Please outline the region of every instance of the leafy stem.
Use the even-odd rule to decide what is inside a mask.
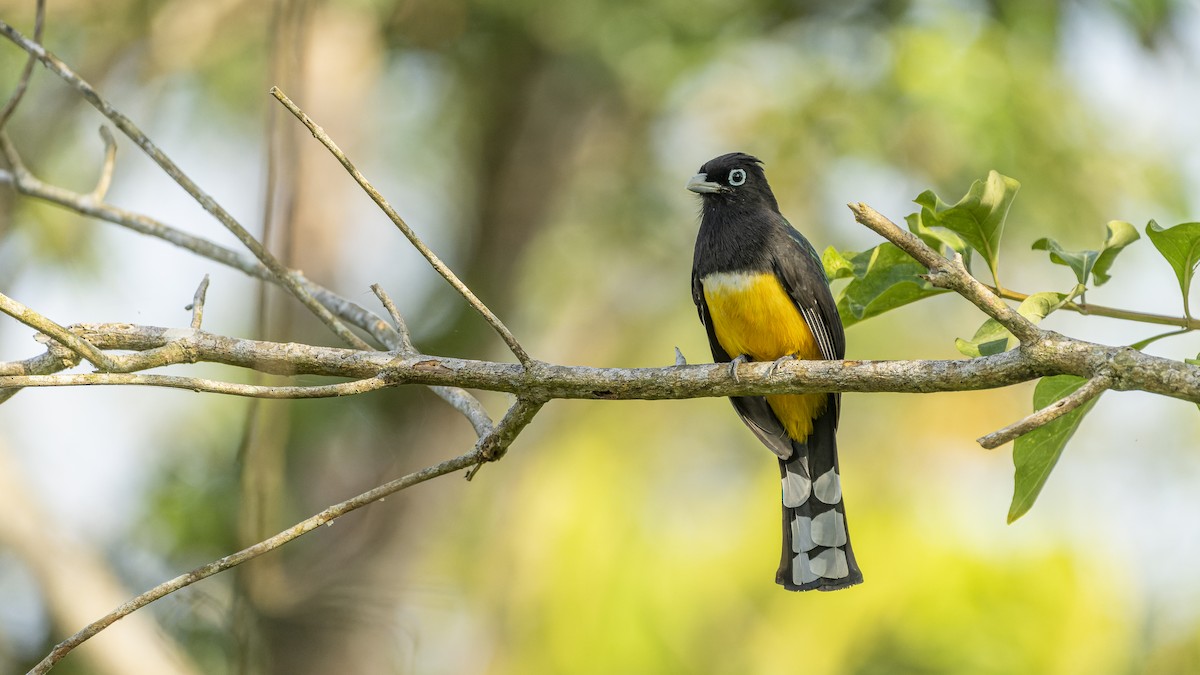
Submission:
[[[1077,303],[1068,301],[1059,308],[1087,315],[1100,316],[1151,324],[1175,326],[1189,330],[1200,330],[1200,319],[1183,316],[1173,316],[1140,312],[1089,303]],[[1030,295],[1009,289],[989,287],[1002,298],[1018,301],[1024,301]]]

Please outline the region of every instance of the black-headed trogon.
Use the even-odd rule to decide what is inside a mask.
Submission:
[[[692,271],[692,293],[716,362],[736,362],[829,359],[843,359],[845,350],[844,331],[820,259],[813,247],[781,214],[758,158],[742,153],[730,153],[706,162],[686,186],[702,196],[702,212]],[[835,436],[839,417],[840,394],[819,394],[731,397],[734,408],[756,437],[778,456],[782,480],[783,522],[783,549],[776,581],[790,590],[837,590],[863,581],[850,545],[842,496]]]

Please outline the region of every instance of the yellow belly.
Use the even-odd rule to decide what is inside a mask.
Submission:
[[[732,358],[744,354],[756,361],[771,361],[792,353],[801,359],[822,359],[815,337],[792,300],[773,274],[747,273],[714,273],[701,280],[715,335],[723,350]],[[766,400],[791,438],[803,442],[812,431],[812,422],[826,408],[827,394],[769,395]]]

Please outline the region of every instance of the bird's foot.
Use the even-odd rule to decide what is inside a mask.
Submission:
[[[773,376],[780,365],[785,362],[791,360],[795,360],[798,358],[796,354],[787,354],[774,360],[768,370],[765,376],[769,377]]]
[[[745,363],[751,360],[748,354],[741,354],[730,361],[730,373],[735,381],[740,383],[740,379],[737,368],[740,364]]]

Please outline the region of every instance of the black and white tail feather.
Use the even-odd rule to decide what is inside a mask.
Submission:
[[[783,511],[783,548],[776,581],[789,590],[836,590],[860,583],[863,579],[850,545],[836,452],[836,405],[830,405],[826,412],[814,420],[813,432],[804,443],[792,442],[793,454],[788,460],[780,459]]]

